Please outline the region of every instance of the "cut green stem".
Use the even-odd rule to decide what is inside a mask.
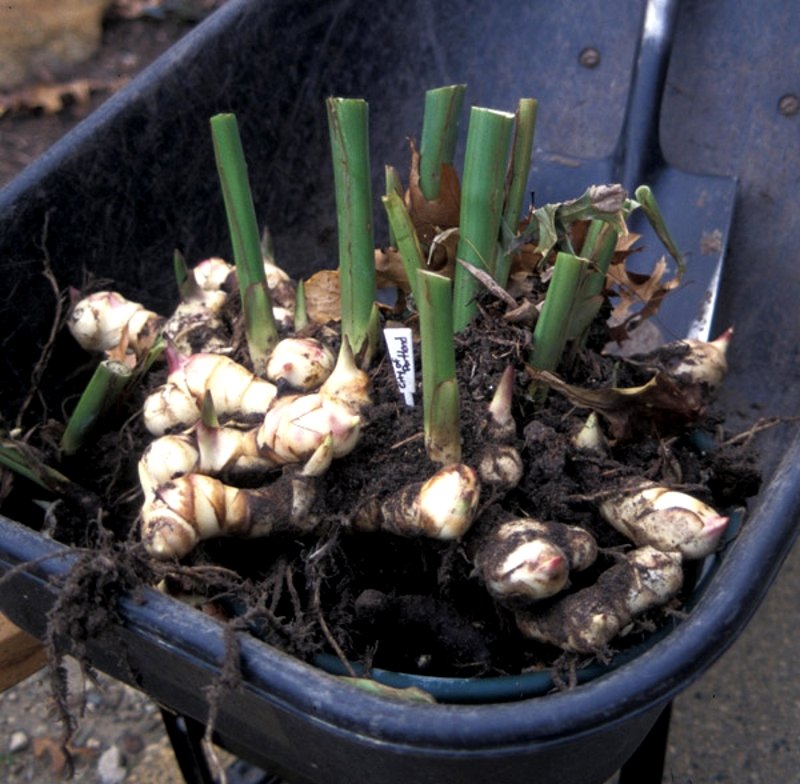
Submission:
[[[132,372],[128,367],[118,361],[106,360],[99,364],[81,396],[65,428],[61,442],[61,449],[66,454],[73,454],[85,443],[86,439],[101,418],[117,401],[131,378]]]
[[[394,246],[398,250],[414,299],[418,302],[417,279],[417,271],[425,266],[424,258],[416,231],[403,199],[396,193],[391,193],[381,198],[386,211],[391,232],[394,238]]]
[[[358,99],[328,98],[326,103],[333,162],[337,212],[342,328],[342,335],[347,337],[356,355],[365,365],[369,359],[366,354],[376,286],[368,136],[368,106],[365,101]]]
[[[529,98],[519,100],[516,114],[514,135],[507,179],[505,206],[503,214],[503,225],[512,237],[516,235],[526,194],[531,162],[538,101]],[[513,253],[503,253],[497,260],[495,278],[499,285],[506,287]]]
[[[562,357],[569,333],[580,284],[587,266],[584,260],[571,254],[558,252],[551,280],[549,284],[543,306],[535,327],[531,363],[538,370],[555,371]]]
[[[461,197],[459,240],[456,257],[494,275],[502,213],[505,177],[514,120],[513,114],[473,106],[470,114]],[[478,282],[462,265],[457,265],[454,279],[453,328],[457,333],[468,325],[477,309],[474,299],[479,286]]]
[[[260,376],[263,372],[272,349],[279,339],[264,269],[261,243],[254,206],[247,175],[247,169],[236,119],[233,114],[218,114],[210,119],[216,161],[223,194],[241,295],[248,348],[254,371]]]
[[[460,462],[461,452],[459,400],[456,372],[454,343],[452,329],[452,296],[450,279],[436,273],[418,270],[419,304],[422,362],[423,414],[426,450],[431,461],[445,465]]]
[[[441,168],[443,164],[452,164],[458,135],[459,122],[466,85],[456,84],[426,91],[420,150],[420,188],[426,200],[432,201],[438,198],[441,184]]]

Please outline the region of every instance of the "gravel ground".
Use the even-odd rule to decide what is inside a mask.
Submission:
[[[96,684],[84,680],[76,663],[67,659],[70,687],[71,709],[77,712],[81,709],[82,694],[85,700],[84,714],[72,743],[76,780],[88,784],[112,784],[116,782],[169,784],[182,782],[166,738],[158,707],[146,696],[102,675]],[[60,749],[61,726],[54,716],[53,705],[46,671],[41,671],[0,695],[0,780],[9,784],[32,782],[51,784],[64,781],[66,761]]]

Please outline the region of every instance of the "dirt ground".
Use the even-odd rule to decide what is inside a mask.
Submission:
[[[120,1],[111,8],[104,24],[102,48],[94,57],[57,82],[43,74],[40,81],[9,93],[0,93],[0,188],[12,180],[17,174],[188,31],[205,16],[227,0],[151,0],[147,2]],[[85,695],[85,711],[73,743],[76,781],[107,784],[124,781],[128,784],[170,784],[183,781],[174,762],[157,706],[143,695],[101,675],[97,685],[83,681],[76,665],[70,668],[70,682],[75,695],[75,708],[80,704],[80,694]],[[0,695],[0,782],[34,782],[47,784],[64,781],[65,760],[59,749],[61,728],[54,714],[47,675],[43,670]]]
[[[0,187],[6,185],[11,179],[96,108],[114,92],[122,87],[209,13],[224,4],[227,0],[115,0],[105,18],[101,48],[90,61],[74,66],[74,71],[54,80],[44,73],[38,82],[25,85],[11,92],[0,92]]]

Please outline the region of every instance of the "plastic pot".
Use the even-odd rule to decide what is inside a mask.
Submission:
[[[335,223],[323,100],[329,94],[366,96],[370,103],[376,181],[383,162],[406,162],[405,136],[420,127],[422,92],[428,87],[461,80],[470,83],[469,101],[508,109],[524,94],[542,100],[537,146],[597,156],[613,145],[642,9],[636,0],[615,5],[613,23],[606,3],[505,3],[479,10],[464,0],[439,3],[326,5],[288,0],[258,3],[232,0],[0,193],[0,266],[5,284],[0,312],[2,413],[10,418],[26,392],[34,362],[50,328],[52,295],[41,273],[45,251],[61,285],[80,285],[84,271],[114,279],[128,295],[158,309],[169,305],[172,248],[181,246],[190,260],[228,252],[223,208],[215,179],[207,119],[217,111],[232,110],[239,116],[261,219],[271,227],[280,260],[296,275],[334,262]],[[767,433],[762,444],[765,482],[739,535],[692,613],[658,644],[617,670],[567,692],[505,702],[423,705],[376,697],[246,636],[241,642],[244,686],[224,699],[216,723],[218,738],[234,753],[297,782],[518,782],[600,784],[632,754],[669,701],[723,653],[755,612],[794,540],[800,488],[800,445],[787,426]],[[741,175],[740,203],[720,303],[720,326],[736,321],[737,339],[726,395],[732,422],[752,416],[751,401],[770,414],[795,413],[800,394],[791,338],[797,331],[797,287],[790,267],[793,212],[787,207],[798,170],[773,154],[791,133],[771,113],[757,136],[727,135],[726,172]],[[147,692],[161,704],[203,722],[208,712],[204,689],[216,680],[224,653],[223,631],[216,622],[150,590],[121,602],[121,623],[89,646],[95,666]],[[32,634],[42,635],[56,590],[48,579],[67,570],[74,555],[20,523],[0,517],[0,572],[33,560],[0,585],[0,610]],[[703,80],[709,47],[695,15],[715,12],[687,6],[678,23],[678,46],[669,79],[689,82],[716,107],[735,107],[750,83],[739,78]],[[665,148],[675,163],[708,168],[710,147],[697,142],[734,126],[735,117],[698,111],[671,120],[670,106],[686,99],[667,98],[663,129],[672,130]],[[716,53],[741,44],[739,29],[796,30],[797,11],[781,10],[786,19],[757,19],[744,0],[717,9]],[[64,364],[49,370],[42,380],[44,402],[54,408],[72,389],[63,368],[84,359],[66,338],[55,346]],[[577,55],[589,43],[603,52],[603,68],[584,71]],[[777,54],[763,64],[781,73]]]

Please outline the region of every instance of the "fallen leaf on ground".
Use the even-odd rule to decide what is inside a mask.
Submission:
[[[17,113],[39,111],[46,115],[57,114],[68,104],[87,105],[93,93],[102,92],[115,92],[128,82],[127,77],[109,80],[77,79],[65,83],[49,84],[40,84],[24,87],[14,91],[0,95],[0,117],[10,113]]]
[[[52,773],[56,775],[64,774],[67,770],[70,757],[90,759],[96,757],[98,752],[94,749],[68,744],[64,745],[59,741],[50,737],[38,737],[33,739],[32,746],[34,755],[37,759],[47,756],[49,760]]]

